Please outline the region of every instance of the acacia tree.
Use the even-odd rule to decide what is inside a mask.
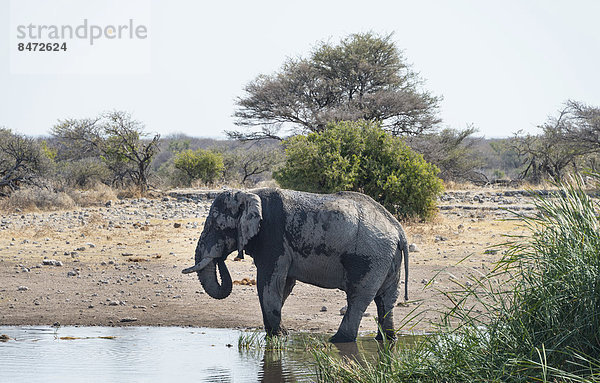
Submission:
[[[561,180],[569,168],[576,169],[578,162],[583,156],[600,151],[600,112],[597,108],[593,108],[577,102],[568,101],[563,109],[559,111],[557,116],[552,116],[543,124],[538,127],[542,129],[541,135],[521,135],[519,131],[512,139],[512,148],[519,156],[522,162],[521,178],[527,178],[537,182],[541,181],[544,177],[549,177],[555,180]]]
[[[346,37],[338,44],[322,43],[315,48],[308,58],[288,59],[280,71],[271,75],[260,75],[245,87],[245,95],[237,100],[235,114],[236,124],[247,129],[242,131],[231,131],[225,132],[232,138],[244,140],[271,138],[279,139],[286,133],[296,134],[323,131],[329,122],[366,120],[379,122],[383,128],[395,135],[414,135],[433,130],[440,121],[437,116],[438,98],[421,89],[422,82],[418,76],[405,62],[401,53],[392,40],[392,35],[380,36],[370,33],[358,33]]]
[[[148,134],[144,132],[144,125],[134,119],[127,113],[119,111],[112,111],[94,119],[72,119],[61,121],[53,127],[52,134],[63,147],[71,147],[70,153],[85,153],[89,156],[100,157],[113,174],[113,182],[124,182],[128,177],[138,188],[143,195],[148,189],[148,176],[152,159],[159,149],[157,144],[161,136],[157,134],[148,139]]]
[[[284,158],[284,153],[280,145],[274,145],[266,140],[261,142],[244,143],[237,147],[227,152],[224,159],[227,178],[239,181],[242,185],[246,185],[252,181],[255,181],[262,176],[271,172],[283,162]],[[265,142],[265,146],[260,144]]]
[[[45,158],[40,147],[33,139],[19,134],[13,133],[8,129],[4,128],[0,128],[0,195],[9,194],[4,191],[7,190],[12,191],[16,189],[22,184],[33,184],[40,175],[44,167]]]
[[[565,103],[565,107],[560,111],[558,117],[550,120],[549,123],[553,123],[560,132],[564,139],[572,143],[576,143],[581,147],[586,149],[590,152],[600,152],[600,108],[585,104],[577,101],[570,100]]]

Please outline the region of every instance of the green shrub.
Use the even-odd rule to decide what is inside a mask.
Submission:
[[[175,168],[183,172],[187,178],[188,184],[195,180],[200,180],[205,183],[209,184],[213,183],[223,174],[224,168],[223,158],[222,154],[212,151],[199,149],[195,151],[188,149],[178,153],[175,157],[174,162]]]
[[[493,172],[493,178],[496,179],[503,179],[507,176],[506,175],[504,171],[499,169],[495,169]]]
[[[430,217],[434,214],[436,197],[444,189],[441,180],[437,177],[438,169],[433,165],[426,162],[421,155],[413,151],[401,140],[388,134],[377,124],[365,121],[331,123],[323,132],[296,136],[286,140],[286,161],[284,167],[273,174],[276,181],[284,188],[321,193],[328,193],[345,190],[363,192],[379,202],[393,214],[400,217],[418,216],[424,218]]]

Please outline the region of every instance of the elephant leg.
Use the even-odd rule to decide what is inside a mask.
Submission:
[[[363,315],[368,306],[373,300],[375,293],[371,295],[367,295],[363,292],[356,294],[347,294],[347,309],[339,328],[335,335],[329,339],[332,343],[355,342],[357,336],[360,323]]]
[[[292,290],[296,283],[296,279],[288,277],[286,280],[282,299],[282,308],[285,303],[286,300],[292,291]],[[280,322],[280,326],[282,334],[287,335],[288,331],[286,327],[284,326],[282,322]]]
[[[296,283],[296,279],[288,277],[285,284],[282,302],[282,307],[288,297],[292,291]]]
[[[259,270],[257,274],[257,283],[259,299],[263,316],[263,322],[267,336],[276,336],[282,334],[281,321],[281,311],[284,299],[284,293],[287,279],[285,275],[277,274],[267,275]]]
[[[382,340],[384,335],[385,335],[387,339],[396,339],[393,318],[393,310],[399,294],[398,290],[400,275],[393,267],[389,272],[378,292],[375,298],[375,302],[377,307],[378,317],[378,333],[376,337],[377,340]]]
[[[376,337],[377,340],[382,340],[384,334],[387,339],[396,339],[393,317],[393,309],[398,296],[397,284],[392,284],[381,294],[374,298],[377,307],[378,317],[378,334]]]

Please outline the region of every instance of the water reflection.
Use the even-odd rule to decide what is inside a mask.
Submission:
[[[202,381],[209,383],[228,383],[233,381],[229,373],[229,369],[221,368],[209,368],[203,371],[204,376]]]
[[[192,382],[305,382],[316,380],[312,354],[306,350],[303,337],[289,339],[285,351],[277,350],[266,351],[260,347],[242,351],[236,347],[241,331],[228,329],[158,327],[65,327],[58,329],[47,327],[0,327],[0,334],[6,334],[12,339],[7,342],[0,342],[0,382],[111,382]],[[377,342],[371,338],[354,343],[337,344],[330,349],[342,357],[364,363],[364,358],[377,355]]]
[[[259,374],[259,381],[264,383],[287,382],[294,382],[296,381],[293,376],[290,372],[284,373],[282,359],[282,353],[275,351],[266,351],[264,353],[261,365],[261,370]]]
[[[334,343],[334,345],[338,351],[341,358],[358,362],[360,362],[362,359],[359,352],[358,345],[356,342],[348,342],[346,343]]]

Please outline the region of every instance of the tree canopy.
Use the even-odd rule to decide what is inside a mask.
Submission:
[[[436,116],[439,98],[420,88],[423,82],[404,60],[401,52],[392,40],[392,35],[382,36],[371,33],[356,33],[343,39],[336,45],[324,42],[315,47],[308,58],[289,58],[279,72],[269,75],[260,75],[244,87],[245,95],[237,100],[235,114],[237,125],[247,129],[225,132],[232,138],[245,140],[267,138],[281,138],[285,135],[323,131],[329,122],[366,120],[380,122],[382,127],[394,135],[413,135],[434,130],[440,119]]]

